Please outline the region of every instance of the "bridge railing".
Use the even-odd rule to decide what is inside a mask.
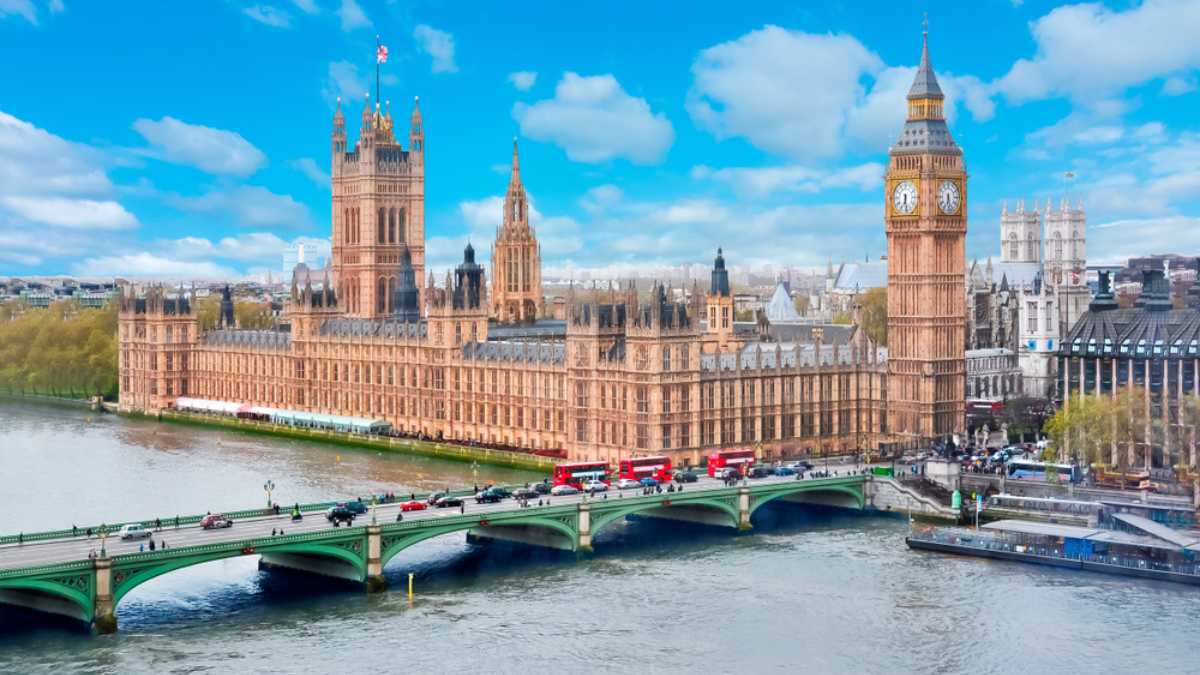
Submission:
[[[156,527],[160,517],[149,519],[119,521],[87,526],[47,531],[0,535],[0,545],[26,543],[76,537],[86,537],[89,528],[92,536],[97,536],[102,524],[110,535],[115,535],[122,526],[128,524],[137,524],[149,529]],[[217,511],[231,519],[239,519],[274,516],[274,510],[263,507],[233,511]],[[164,530],[178,526],[194,525],[199,523],[207,513],[197,515],[161,517],[161,526]],[[337,500],[300,504],[300,511],[305,514],[324,511],[339,503],[356,501],[359,497],[352,497]],[[450,490],[451,495],[462,497],[474,495],[473,489]],[[280,515],[287,515],[292,511],[292,507],[280,504]],[[414,493],[419,500],[427,499],[432,492]],[[525,484],[501,486],[511,490]],[[399,493],[395,502],[404,501]]]

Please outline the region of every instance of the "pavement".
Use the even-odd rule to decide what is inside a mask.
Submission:
[[[327,531],[333,528],[322,512],[310,512],[300,521],[294,522],[285,506],[281,514],[239,519],[229,528],[205,530],[197,524],[184,525],[177,528],[166,522],[151,535],[158,546],[164,541],[170,549],[238,541],[270,536],[273,530],[293,534]],[[82,532],[79,536],[0,546],[0,570],[47,565],[87,559],[90,553],[100,554],[101,542],[97,536],[87,537]],[[122,541],[114,532],[106,539],[105,546],[108,556],[114,556],[148,551],[148,539]],[[472,496],[464,497],[466,515],[512,512],[518,506],[512,498],[495,503],[476,504]],[[458,507],[440,508],[429,506],[426,510],[403,512],[404,522],[433,520],[462,514]],[[381,524],[394,522],[403,502],[408,500],[397,494],[398,502],[376,505],[375,519]],[[684,494],[725,487],[722,481],[701,474],[697,482],[685,484]],[[548,506],[578,504],[585,495],[550,496]],[[749,480],[751,485],[795,481],[795,476],[772,476],[766,478]],[[640,488],[619,490],[614,486],[608,490],[609,499],[619,498],[618,494],[641,496]],[[372,516],[369,512],[356,516],[353,527],[370,525]],[[841,465],[835,467],[840,476],[847,475],[852,468]],[[592,502],[603,498],[602,493],[589,498]],[[536,499],[529,508],[538,509]]]

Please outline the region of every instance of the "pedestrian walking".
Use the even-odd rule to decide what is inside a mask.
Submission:
[[[144,544],[139,544],[139,553],[140,553],[144,552],[145,548],[144,549]]]
[[[92,530],[91,528],[87,528],[86,533],[86,538],[90,539],[90,538],[92,534]]]
[[[460,512],[461,514],[465,514],[465,501],[460,504]]]
[[[276,536],[276,528],[273,528],[271,534],[272,538]]]
[[[155,541],[151,538],[149,541],[149,548],[151,552],[155,551],[156,549]]]
[[[179,528],[180,520],[178,514],[175,518],[175,528],[177,529]]]
[[[156,518],[155,524],[156,530],[161,531],[162,527],[162,522],[160,518]]]
[[[77,535],[77,528],[75,524],[73,524],[72,527],[72,537],[78,536]]]

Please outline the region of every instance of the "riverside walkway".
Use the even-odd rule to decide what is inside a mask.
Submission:
[[[206,530],[199,526],[200,515],[167,521],[151,536],[169,546],[152,551],[138,549],[145,541],[123,541],[112,535],[103,541],[80,530],[0,536],[0,601],[78,618],[103,633],[117,630],[116,607],[126,594],[144,582],[182,568],[236,556],[259,555],[264,566],[278,566],[363,583],[370,592],[385,589],[383,568],[397,553],[424,540],[462,530],[481,538],[498,539],[585,553],[591,551],[594,534],[610,524],[633,514],[749,530],[753,513],[764,504],[777,499],[862,509],[868,505],[869,476],[850,475],[821,478],[770,477],[728,486],[721,481],[704,477],[680,491],[643,495],[640,489],[550,497],[547,504],[524,506],[512,499],[490,504],[476,504],[468,491],[461,491],[467,506],[406,512],[397,523],[402,500],[375,506],[349,526],[333,527],[323,513],[331,503],[306,505],[304,519],[293,522],[286,507],[280,516],[264,509],[227,513],[235,522],[231,528]],[[105,530],[115,534],[121,524],[109,524]],[[141,524],[154,527],[154,518]]]

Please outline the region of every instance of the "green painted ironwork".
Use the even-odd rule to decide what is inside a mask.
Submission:
[[[367,525],[329,530],[253,538],[113,556],[111,560],[113,606],[138,585],[175,570],[212,561],[244,555],[286,553],[325,557],[348,564],[360,581],[366,581],[368,540]],[[836,478],[764,483],[690,491],[589,499],[586,503],[589,514],[589,530],[592,535],[625,516],[660,508],[706,508],[725,514],[734,528],[740,521],[739,499],[744,489],[749,494],[749,514],[774,499],[804,492],[845,494],[859,508],[865,507],[865,476],[848,476]],[[380,563],[384,565],[403,550],[429,538],[480,527],[539,527],[566,537],[574,551],[579,547],[581,504],[519,508],[499,512],[418,519],[380,524]],[[38,566],[0,570],[0,589],[35,592],[66,599],[79,605],[81,616],[90,620],[95,609],[96,575],[92,559]]]

